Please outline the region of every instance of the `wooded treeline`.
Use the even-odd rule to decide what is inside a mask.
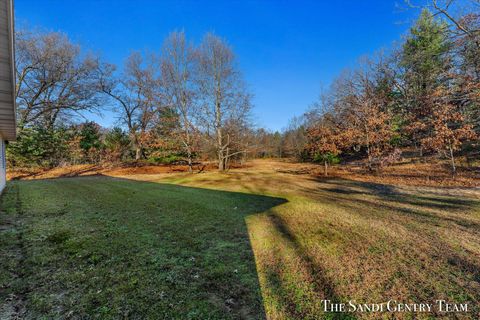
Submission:
[[[399,47],[362,60],[356,69],[344,72],[305,114],[292,120],[283,132],[271,132],[254,126],[251,118],[252,98],[243,79],[232,50],[225,40],[208,33],[198,46],[187,40],[184,32],[173,32],[165,39],[161,50],[144,54],[135,51],[127,58],[123,67],[119,68],[85,52],[61,33],[26,30],[16,33],[18,141],[8,145],[9,163],[15,166],[55,166],[64,164],[137,161],[157,163],[185,162],[191,169],[197,161],[217,160],[219,170],[225,170],[231,161],[243,161],[248,157],[294,157],[303,161],[319,161],[327,167],[343,159],[362,158],[369,170],[378,170],[397,161],[405,148],[414,149],[420,158],[434,154],[448,159],[454,174],[457,167],[456,156],[478,157],[480,129],[480,26],[479,1],[471,0],[460,15],[452,13],[453,1],[441,2],[433,1],[428,10],[424,9]],[[84,117],[107,111],[117,120],[115,128],[104,128]]]
[[[398,160],[405,149],[415,150],[418,157],[437,155],[449,160],[453,175],[457,168],[456,158],[459,154],[470,158],[479,156],[480,118],[480,12],[477,0],[471,3],[471,10],[456,18],[449,12],[452,1],[441,6],[434,0],[431,10],[424,9],[399,48],[393,49],[387,54],[383,53],[362,60],[356,69],[344,72],[303,118],[303,126],[299,126],[300,134],[304,134],[306,141],[305,150],[301,155],[307,159],[322,162],[325,166],[325,174],[329,164],[338,162],[342,158],[364,158],[367,168],[375,171]]]
[[[250,119],[251,95],[247,90],[237,65],[233,51],[224,40],[212,34],[207,34],[199,45],[195,46],[187,40],[184,32],[173,32],[165,40],[161,50],[147,54],[133,52],[126,60],[121,72],[113,65],[102,61],[94,55],[83,53],[78,45],[72,43],[66,35],[53,32],[24,31],[17,33],[16,44],[18,139],[8,147],[10,163],[15,166],[56,166],[63,163],[108,162],[135,160],[158,162],[186,161],[191,169],[197,159],[216,159],[220,170],[225,170],[232,159],[242,159],[249,150],[250,136],[255,135]],[[85,115],[109,111],[116,119],[117,126],[111,129],[102,128],[94,122],[85,121]]]

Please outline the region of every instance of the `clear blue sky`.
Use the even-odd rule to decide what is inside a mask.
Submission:
[[[402,0],[385,0],[271,1],[210,1],[96,0],[15,0],[16,20],[17,26],[27,25],[67,33],[73,40],[98,53],[112,63],[122,64],[126,56],[133,50],[158,50],[169,31],[183,29],[194,42],[199,42],[205,32],[212,31],[228,40],[237,55],[240,66],[254,98],[256,123],[273,130],[279,130],[286,126],[291,117],[302,114],[319,95],[321,87],[326,87],[344,68],[354,66],[359,57],[389,46],[405,33],[418,11],[406,9]],[[111,126],[115,119],[107,112],[102,119],[95,119],[103,125]]]

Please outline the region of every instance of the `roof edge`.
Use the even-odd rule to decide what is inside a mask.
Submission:
[[[15,129],[7,134],[3,137],[7,140],[16,140],[16,72],[15,67],[16,69],[15,60],[15,38],[14,15],[14,9],[13,0],[7,0],[7,11],[8,9],[7,15],[9,19],[8,24],[9,30],[8,35],[9,33],[10,57],[11,73],[12,93],[13,111],[12,109],[13,114],[14,124]]]

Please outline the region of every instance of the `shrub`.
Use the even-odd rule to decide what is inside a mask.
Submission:
[[[321,163],[325,163],[325,162],[331,165],[340,163],[340,158],[339,156],[329,152],[325,153],[316,153],[314,156],[313,161],[316,162]]]
[[[182,158],[177,155],[171,154],[172,155],[162,156],[152,157],[147,160],[151,163],[162,164],[172,164],[174,163],[182,160]]]

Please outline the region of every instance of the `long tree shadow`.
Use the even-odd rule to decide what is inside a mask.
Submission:
[[[473,198],[461,198],[447,195],[424,192],[406,193],[395,186],[391,185],[335,178],[315,178],[319,183],[317,191],[323,201],[335,203],[339,207],[347,208],[360,215],[382,217],[391,220],[395,217],[394,213],[410,217],[416,221],[435,225],[438,222],[451,223],[460,227],[469,229],[473,232],[480,232],[480,224],[477,219],[472,213],[480,210],[480,200]],[[388,216],[383,213],[386,209]]]
[[[383,208],[391,212],[396,212],[424,219],[427,222],[439,221],[450,222],[462,227],[480,230],[480,225],[477,221],[472,220],[465,216],[458,216],[456,213],[464,214],[480,207],[480,200],[469,198],[461,198],[449,196],[433,194],[416,194],[406,193],[401,191],[393,185],[379,184],[375,183],[333,178],[334,179],[320,179],[316,181],[322,182],[317,191],[321,193],[323,199],[333,201],[340,206],[357,206],[362,203],[366,206]],[[366,197],[362,197],[363,195],[368,196],[374,196],[374,198]]]
[[[303,247],[299,243],[297,238],[290,230],[287,224],[281,216],[273,213],[268,215],[270,220],[281,235],[286,240],[293,246],[298,255],[303,261],[312,276],[316,281],[317,288],[319,293],[323,293],[327,298],[334,301],[338,301],[338,295],[333,284],[329,280],[325,278],[325,272],[321,267],[317,265]]]
[[[59,315],[64,317],[67,311],[79,317],[107,316],[116,317],[127,315],[144,318],[203,318],[264,319],[265,315],[255,263],[245,220],[247,216],[260,213],[287,202],[287,199],[244,193],[223,191],[100,176],[12,182],[20,191],[26,247],[30,248],[25,275],[31,295],[26,296],[28,314],[33,317]],[[41,308],[31,301],[44,301]]]
[[[326,299],[335,302],[343,301],[337,291],[336,286],[331,279],[326,276],[327,272],[322,266],[314,260],[310,252],[303,246],[294,232],[292,232],[287,222],[281,215],[275,213],[273,209],[266,215],[274,227],[275,231],[279,234],[281,238],[293,251],[296,257],[300,259],[302,265],[306,270],[310,279],[312,279],[313,290],[315,294],[314,299],[318,301]],[[276,294],[277,301],[281,301],[286,308],[289,317],[296,319],[304,319],[312,316],[311,311],[307,310],[302,310],[297,301],[290,299],[288,293],[291,289],[286,288],[276,272],[267,272],[266,277],[270,287],[273,292],[281,292]],[[330,313],[323,315],[331,319],[355,319],[356,317],[352,315],[339,313]],[[320,317],[318,309],[315,313]],[[281,260],[283,257],[276,257]]]
[[[430,207],[435,207],[441,209],[467,209],[480,203],[480,201],[475,199],[469,199],[455,198],[450,196],[432,195],[418,195],[406,194],[393,185],[368,182],[359,181],[342,178],[314,178],[313,180],[322,184],[328,185],[332,185],[332,188],[324,187],[319,188],[326,191],[351,195],[356,194],[367,194],[379,196],[386,200],[398,200],[403,202],[408,201],[415,205]]]
[[[314,194],[313,199],[333,205],[340,210],[344,210],[354,217],[361,217],[362,221],[372,222],[371,228],[378,228],[381,235],[384,226],[394,231],[398,226],[413,236],[417,235],[426,245],[432,247],[428,258],[442,265],[441,270],[452,270],[452,274],[461,274],[471,281],[457,281],[458,277],[453,277],[450,281],[458,286],[461,296],[460,300],[469,301],[478,311],[478,284],[480,280],[480,266],[477,253],[467,245],[457,244],[458,235],[462,235],[477,245],[480,228],[479,216],[480,208],[480,200],[468,197],[455,197],[441,191],[417,191],[398,188],[394,186],[334,178],[335,179],[314,179],[319,182],[315,191],[303,190]],[[439,276],[437,280],[440,284],[443,279]],[[453,231],[449,233],[444,230]]]

